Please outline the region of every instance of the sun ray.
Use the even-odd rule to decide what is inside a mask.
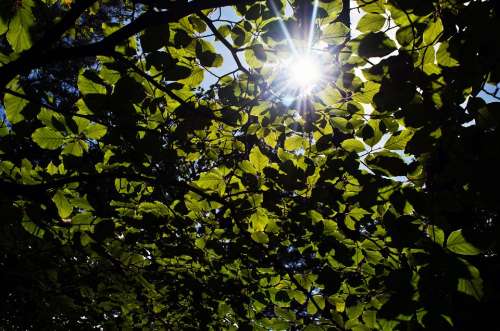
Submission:
[[[317,14],[319,4],[319,0],[315,0],[314,2],[309,29],[308,37],[308,41],[307,48],[306,52],[309,53],[313,45],[313,41],[314,33],[315,22]]]
[[[294,104],[297,109],[300,113],[305,104],[314,97],[314,93],[318,92],[329,83],[327,82],[332,78],[330,69],[332,61],[321,42],[315,42],[315,22],[318,14],[319,0],[314,0],[309,22],[303,27],[306,31],[298,36],[296,31],[291,32],[287,28],[273,0],[269,0],[270,7],[279,18],[279,25],[285,37],[288,46],[289,52],[278,56],[277,60],[266,64],[274,72],[272,80],[272,94],[283,102],[288,105]]]
[[[274,0],[269,1],[271,8],[276,16],[279,16],[279,23],[282,30],[288,43],[291,50],[294,54],[297,54],[297,50],[294,42],[291,36],[280,15],[274,2]]]

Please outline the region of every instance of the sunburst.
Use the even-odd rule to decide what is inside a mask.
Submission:
[[[276,79],[273,85],[275,87],[274,94],[280,97],[286,103],[290,104],[296,101],[301,105],[305,99],[311,98],[314,93],[322,88],[328,81],[328,63],[328,51],[325,49],[327,45],[322,42],[314,40],[316,15],[319,1],[315,0],[308,30],[298,34],[307,37],[302,39],[293,38],[291,32],[287,30],[285,24],[281,24],[282,29],[288,44],[287,51],[278,58],[275,63],[267,63],[266,65],[271,67]]]

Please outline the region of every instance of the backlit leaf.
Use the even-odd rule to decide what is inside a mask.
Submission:
[[[37,143],[41,147],[47,149],[54,150],[62,146],[65,142],[65,138],[60,132],[55,130],[48,127],[43,127],[35,130],[32,135],[33,141]]]
[[[80,140],[76,140],[65,145],[63,149],[62,154],[67,154],[72,155],[77,157],[81,157],[83,154],[84,149],[86,149],[86,143]]]
[[[364,144],[360,141],[356,139],[348,139],[343,141],[342,140],[341,147],[350,152],[361,152],[365,150],[365,148]]]
[[[363,33],[376,31],[381,29],[385,23],[385,17],[379,14],[374,14],[368,13],[361,17],[356,28]]]
[[[255,169],[259,172],[260,172],[268,165],[269,161],[269,160],[260,150],[257,146],[254,146],[250,152],[249,159]]]
[[[56,206],[58,211],[59,216],[63,219],[64,219],[68,218],[71,214],[73,210],[73,208],[69,201],[61,190],[58,190],[54,196],[53,195],[52,200]]]
[[[17,8],[16,12],[14,16],[10,21],[8,26],[7,39],[14,51],[19,52],[23,51],[31,47],[32,44],[30,32],[29,30],[34,23],[34,17],[32,11],[33,3],[29,0],[20,1],[21,6]]]
[[[83,132],[87,138],[94,139],[100,139],[104,136],[106,135],[107,129],[105,126],[97,123],[93,123],[86,127],[83,131]]]
[[[460,229],[452,232],[449,236],[447,240],[446,247],[454,253],[464,255],[478,255],[481,251],[470,243],[466,241],[462,234],[462,230]]]
[[[28,101],[22,98],[13,95],[7,92],[4,97],[5,112],[10,123],[15,124],[21,122],[24,118],[22,112],[24,108],[28,103]]]

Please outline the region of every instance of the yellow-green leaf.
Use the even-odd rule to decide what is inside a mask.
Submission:
[[[31,8],[33,4],[31,0],[24,0],[18,2],[22,5],[18,7],[14,16],[9,23],[7,35],[7,39],[12,48],[16,52],[20,52],[30,48],[32,44],[29,30],[33,25],[34,21],[34,17],[32,13]]]
[[[254,232],[261,231],[263,232],[266,226],[269,222],[269,219],[264,209],[262,208],[258,208],[257,210],[250,218],[251,225]]]
[[[21,122],[24,118],[22,111],[28,103],[28,101],[24,99],[20,98],[9,93],[5,93],[4,100],[5,111],[7,118],[11,124],[15,124]]]
[[[367,13],[360,19],[357,26],[357,30],[358,30],[364,33],[377,31],[381,29],[384,25],[386,20],[385,17],[379,14],[371,13]]]
[[[87,138],[94,139],[99,139],[106,135],[107,130],[106,126],[97,123],[93,123],[86,127],[83,131],[83,132]]]
[[[58,190],[54,196],[53,196],[52,200],[55,204],[58,210],[58,213],[61,218],[61,219],[65,219],[69,217],[71,214],[73,210],[73,208],[69,201],[61,190]]]
[[[431,44],[435,43],[440,35],[443,31],[443,25],[441,19],[437,19],[434,21],[430,22],[428,26],[423,35],[425,45],[426,44]]]
[[[470,243],[466,241],[462,234],[462,230],[461,229],[452,232],[448,237],[446,247],[454,253],[464,255],[478,255],[481,251]]]
[[[65,138],[59,131],[56,131],[48,127],[37,128],[33,133],[32,136],[33,141],[43,148],[46,149],[54,150],[60,147],[64,144]]]
[[[226,185],[225,181],[224,174],[219,168],[214,168],[208,172],[202,173],[199,179],[195,182],[199,187],[208,189],[214,191],[218,192],[222,195],[225,190]]]
[[[296,135],[292,135],[294,136],[287,137],[284,145],[286,150],[296,150],[303,147],[304,145],[304,139],[300,136]]]
[[[251,235],[251,238],[255,241],[263,244],[268,242],[269,241],[269,237],[268,236],[265,232],[259,231],[255,232],[254,231]]]
[[[81,157],[83,154],[84,149],[86,149],[86,143],[80,140],[79,140],[68,143],[65,147],[64,147],[62,154],[72,155],[77,157]]]
[[[78,80],[78,86],[82,94],[105,94],[106,90],[105,86],[95,82],[92,80],[88,78],[83,74],[80,74]]]
[[[268,165],[269,161],[269,160],[260,150],[257,146],[254,146],[251,151],[250,153],[249,160],[257,171],[260,172]]]
[[[384,146],[384,148],[392,150],[404,150],[406,146],[406,145],[413,135],[413,132],[407,129],[406,129],[396,134],[393,134],[387,141]]]
[[[350,152],[360,152],[365,150],[365,147],[363,143],[357,139],[351,138],[352,139],[347,139],[342,142],[341,145],[344,149]]]

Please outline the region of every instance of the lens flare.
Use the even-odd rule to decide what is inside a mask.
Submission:
[[[316,22],[319,6],[319,0],[314,0],[313,6],[310,14],[311,16],[304,19],[303,24],[299,24],[300,28],[306,31],[293,30],[288,31],[285,21],[281,18],[281,14],[274,4],[274,0],[270,0],[271,8],[279,18],[278,20],[288,45],[279,49],[273,54],[277,57],[265,64],[266,68],[270,68],[269,73],[270,73],[271,85],[270,93],[280,99],[287,106],[298,106],[313,99],[313,94],[322,90],[328,82],[331,75],[331,66],[332,60],[329,56],[328,45],[317,38],[317,33]]]
[[[304,55],[298,55],[293,58],[289,61],[289,69],[288,78],[292,86],[300,90],[302,94],[309,94],[320,80],[321,78],[321,73],[319,64],[317,59],[316,59],[310,55],[306,54]]]

